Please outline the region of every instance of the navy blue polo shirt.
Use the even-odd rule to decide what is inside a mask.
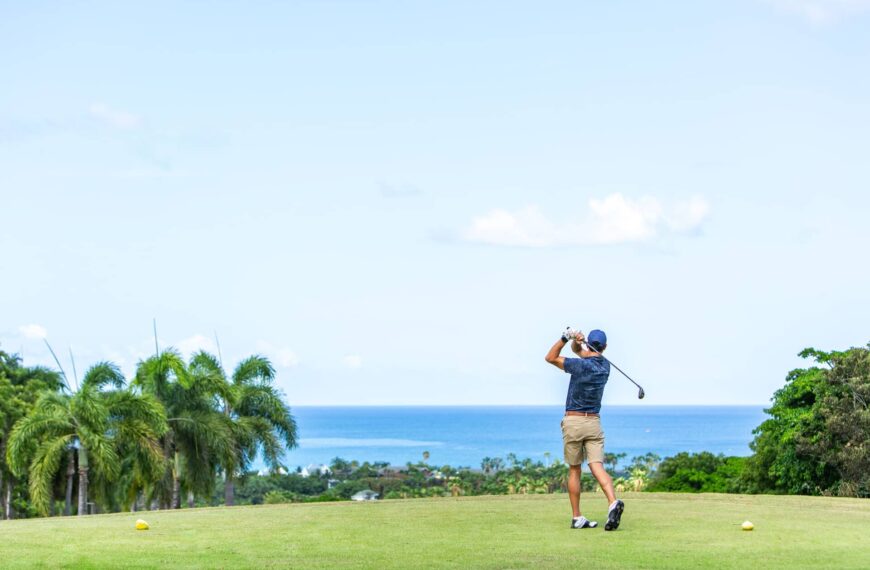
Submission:
[[[566,402],[566,411],[578,411],[592,413],[599,413],[604,389],[609,377],[610,369],[610,362],[599,356],[586,358],[564,358],[564,370],[571,375]]]

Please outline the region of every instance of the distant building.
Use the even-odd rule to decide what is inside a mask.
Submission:
[[[321,464],[311,464],[301,469],[298,473],[303,477],[308,477],[312,475],[327,475],[331,473],[330,469],[327,465]]]
[[[371,490],[364,490],[352,495],[351,499],[355,501],[372,501],[377,500],[379,494]]]
[[[407,466],[401,465],[390,465],[378,469],[377,473],[379,477],[399,477],[404,476],[407,472]]]
[[[265,468],[261,469],[256,473],[260,476],[266,476],[276,474],[284,475],[288,474],[287,470],[280,466],[277,470],[272,470]]]

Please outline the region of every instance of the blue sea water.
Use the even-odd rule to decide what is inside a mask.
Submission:
[[[483,457],[505,457],[510,453],[537,461],[553,460],[562,456],[560,422],[564,409],[558,406],[356,407],[293,407],[299,431],[299,446],[286,454],[285,463],[292,468],[314,464],[328,464],[336,457],[363,462],[384,461],[396,465],[421,461],[424,451],[429,451],[429,464],[479,468]],[[682,452],[710,451],[727,455],[749,455],[752,432],[765,418],[762,406],[609,406],[602,410],[602,423],[606,438],[605,451],[628,454],[625,463],[634,457],[652,451],[663,457]]]

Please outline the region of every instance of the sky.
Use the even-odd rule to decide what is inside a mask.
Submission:
[[[870,342],[870,266],[866,263],[870,207],[870,0],[735,0],[703,2],[104,2],[0,2],[0,349],[21,354],[26,364],[54,365],[43,340],[50,342],[68,375],[109,358],[131,376],[137,361],[154,353],[154,321],[159,348],[220,351],[228,368],[254,352],[273,359],[279,383],[291,405],[433,404],[561,404],[569,378],[542,359],[565,326],[608,332],[608,357],[645,387],[646,399],[614,371],[604,404],[765,404],[791,369],[807,364],[796,356],[802,348],[841,349]]]

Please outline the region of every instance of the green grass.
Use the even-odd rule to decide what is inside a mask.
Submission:
[[[584,495],[584,515],[603,524],[596,530],[570,530],[566,495],[426,499],[364,503],[328,503],[164,511],[0,522],[0,565],[4,568],[40,567],[99,568],[110,567],[209,568],[390,568],[443,567],[466,568],[702,568],[870,568],[870,501],[811,497],[666,494],[647,493],[627,495],[623,524],[617,532],[604,533],[605,502],[600,494]],[[151,524],[150,531],[134,531],[134,521],[141,516]],[[755,523],[755,531],[745,532],[738,526],[747,519]]]

